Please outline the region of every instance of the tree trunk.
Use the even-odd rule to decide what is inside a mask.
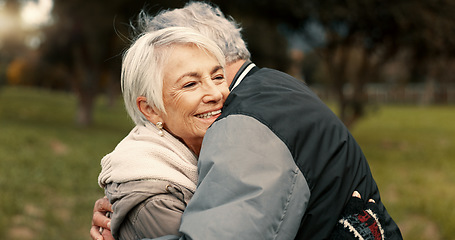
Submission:
[[[85,96],[80,96],[78,99],[79,101],[76,119],[77,124],[81,126],[88,126],[92,124],[93,120],[93,111],[94,101],[93,96],[94,95],[90,94],[85,93],[87,94],[81,94]]]
[[[339,118],[344,122],[347,117],[347,100],[345,94],[344,88],[347,81],[346,72],[347,65],[348,61],[348,49],[344,46],[341,45],[334,48],[326,48],[323,53],[323,59],[327,67],[329,74],[332,89],[338,101],[338,108]]]
[[[367,99],[365,97],[364,89],[365,81],[366,83],[368,78],[371,65],[371,61],[370,56],[363,48],[360,52],[361,54],[361,59],[360,64],[356,70],[356,74],[353,75],[352,85],[353,91],[348,102],[347,111],[350,113],[348,117],[347,115],[344,120],[347,127],[352,127],[357,120],[361,118],[364,114],[365,103]]]
[[[75,91],[78,101],[78,106],[76,118],[76,123],[81,126],[88,126],[92,124],[93,120],[93,109],[97,91],[96,86],[98,81],[99,76],[93,70],[89,69],[79,69],[80,73],[79,75],[80,77],[79,81],[76,81]]]
[[[88,64],[91,62],[84,46],[81,48],[76,48],[74,51],[74,70],[75,76],[73,80],[73,87],[75,92],[78,99],[78,108],[76,118],[76,123],[81,126],[88,126],[92,124],[93,120],[93,110],[94,102],[97,92],[97,88],[99,81],[100,76],[96,68],[93,64]]]

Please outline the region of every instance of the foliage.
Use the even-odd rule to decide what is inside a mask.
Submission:
[[[70,240],[89,239],[89,231],[93,204],[103,193],[97,184],[97,176],[100,170],[99,162],[102,157],[113,149],[132,127],[121,103],[117,103],[114,108],[109,108],[105,97],[99,97],[95,103],[94,126],[87,128],[79,128],[72,124],[77,101],[73,94],[51,92],[44,90],[6,87],[0,91],[0,187],[3,191],[0,195],[0,239],[22,240],[35,239],[66,239]],[[455,177],[454,170],[455,140],[455,107],[384,106],[378,110],[370,112],[367,117],[359,122],[352,132],[364,151],[380,189],[385,205],[400,227],[405,239],[427,240],[450,239],[455,235],[454,223],[455,215]]]
[[[228,15],[232,15],[243,27],[243,35],[253,56],[252,60],[260,66],[276,68],[280,70],[297,73],[303,69],[301,65],[290,62],[286,38],[291,33],[312,46],[324,66],[318,66],[317,76],[322,77],[338,98],[340,116],[348,126],[364,114],[365,83],[392,80],[404,83],[410,79],[418,79],[445,83],[454,82],[455,46],[455,2],[451,0],[399,0],[389,1],[367,0],[248,0],[233,0],[229,1],[211,0]],[[40,36],[46,40],[36,51],[27,52],[22,43],[24,36],[17,31],[12,32],[4,41],[0,53],[0,68],[13,62],[10,82],[73,91],[79,100],[76,110],[78,114],[77,122],[81,125],[91,124],[93,103],[98,94],[107,92],[114,98],[119,90],[120,62],[122,50],[130,44],[129,23],[144,8],[152,14],[166,8],[182,7],[187,1],[181,0],[132,1],[120,0],[82,1],[78,0],[54,0],[53,16],[54,24],[43,29]],[[399,61],[399,68],[402,78],[384,76],[386,68]],[[6,0],[4,6],[18,13],[22,0]],[[348,85],[352,86],[352,94],[347,94],[343,89]],[[311,76],[315,71],[306,69],[305,76]],[[432,97],[433,101],[445,98]],[[4,81],[0,75],[0,83]]]
[[[154,1],[154,7],[148,8],[146,3],[139,1],[128,1],[124,0],[108,1],[54,0],[52,15],[55,20],[53,25],[44,28],[42,33],[46,40],[37,50],[41,63],[35,68],[38,73],[35,81],[45,80],[49,82],[57,78],[61,83],[53,86],[66,88],[71,90],[76,94],[78,102],[76,122],[80,125],[86,126],[91,124],[92,120],[93,105],[97,95],[103,92],[109,92],[113,98],[119,91],[120,65],[122,50],[130,44],[131,38],[128,27],[130,20],[134,19],[142,8],[146,8],[153,12],[165,7],[177,7],[179,1]],[[47,71],[60,73],[49,76],[42,69]]]
[[[272,26],[283,26],[293,34],[297,33],[308,44],[312,45],[322,60],[329,84],[328,85],[338,97],[338,110],[341,119],[348,125],[354,122],[363,115],[366,100],[364,86],[369,82],[385,81],[381,77],[388,64],[399,61],[403,63],[400,70],[406,72],[415,79],[426,79],[441,82],[455,82],[452,71],[446,70],[453,68],[455,48],[455,15],[450,13],[455,12],[455,3],[451,0],[435,1],[431,0],[415,1],[401,0],[389,1],[367,0],[310,0],[306,1],[282,0],[221,1],[213,0],[225,11],[231,14],[241,22],[251,20],[257,23],[265,22]],[[343,90],[347,85],[351,85],[353,89],[352,94],[348,94]],[[258,39],[264,39],[263,36],[258,35]]]

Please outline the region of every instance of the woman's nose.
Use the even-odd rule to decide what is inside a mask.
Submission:
[[[204,94],[203,101],[207,103],[210,102],[218,102],[223,99],[223,94],[219,87],[212,81],[209,81],[206,85],[205,83]]]

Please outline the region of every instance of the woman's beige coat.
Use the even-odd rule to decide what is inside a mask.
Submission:
[[[166,235],[179,235],[178,230],[180,226],[181,216],[188,202],[193,195],[193,192],[181,186],[166,181],[156,180],[149,180],[147,181],[135,181],[119,184],[109,184],[106,188],[106,195],[113,204],[116,221],[112,221],[111,228],[113,236],[117,239],[133,239],[154,238]]]
[[[186,205],[196,189],[197,177],[197,158],[184,144],[167,132],[162,135],[154,125],[149,124],[145,126],[136,126],[116,147],[113,151],[105,156],[101,161],[102,170],[98,178],[99,185],[105,189],[106,195],[113,206],[113,211],[111,223],[111,230],[115,239],[133,239],[152,238],[167,235],[178,234],[181,217]]]

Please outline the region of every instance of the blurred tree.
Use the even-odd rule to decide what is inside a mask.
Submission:
[[[364,87],[367,82],[378,81],[384,65],[396,59],[398,55],[407,62],[412,75],[425,79],[430,79],[429,83],[442,80],[446,82],[453,81],[453,74],[444,72],[454,63],[455,43],[455,1],[451,0],[318,0],[228,0],[211,0],[216,4],[228,15],[233,16],[244,28],[243,34],[252,53],[253,59],[258,65],[276,68],[287,72],[290,68],[289,53],[284,29],[293,30],[306,44],[311,45],[324,64],[324,68],[318,68],[314,75],[327,76],[330,84],[338,99],[341,118],[348,126],[362,116],[365,102]],[[121,52],[129,43],[128,21],[133,18],[145,7],[151,14],[164,8],[182,7],[187,1],[181,0],[159,0],[151,1],[103,0],[93,1],[71,0],[54,0],[53,17],[55,23],[44,30],[44,42],[39,50],[47,61],[34,68],[55,69],[45,79],[63,78],[69,84],[60,84],[71,86],[79,100],[78,122],[82,125],[91,124],[93,103],[96,95],[102,91],[111,92],[118,91],[120,71]],[[6,0],[7,4],[17,8],[22,0]],[[326,74],[321,74],[319,69],[326,69]],[[293,65],[293,71],[298,73],[298,69]],[[344,91],[348,85],[352,91]]]
[[[6,79],[8,65],[14,58],[14,56],[20,55],[24,51],[25,47],[23,44],[19,44],[24,35],[19,31],[19,18],[18,14],[20,10],[20,4],[15,0],[4,0],[0,9],[0,86],[8,81]]]
[[[54,0],[53,18],[56,23],[45,30],[46,40],[41,50],[47,60],[49,66],[59,69],[65,68],[67,73],[65,78],[70,84],[73,90],[78,95],[79,105],[77,116],[77,122],[82,125],[88,125],[92,122],[93,103],[96,96],[102,89],[118,89],[120,70],[121,51],[129,45],[129,21],[134,19],[142,8],[152,14],[163,9],[181,7],[188,1],[181,0],[160,0],[151,2],[119,0],[105,1]],[[248,26],[244,36],[250,43],[250,48],[256,60],[263,65],[285,70],[288,62],[286,54],[286,39],[276,31],[276,23],[264,21],[257,22],[253,19],[245,19],[244,26]],[[229,5],[233,9],[235,5]]]
[[[408,52],[409,69],[417,69],[424,75],[434,75],[441,72],[441,65],[452,64],[450,60],[455,58],[455,0],[422,0],[418,1],[402,0],[385,1],[379,0],[259,0],[243,1],[239,0],[225,1],[214,1],[224,10],[243,23],[243,18],[252,19],[259,25],[265,21],[272,27],[283,25],[288,29],[298,32],[303,39],[316,51],[323,61],[330,77],[330,85],[338,97],[340,118],[349,126],[363,115],[365,102],[364,87],[367,82],[378,81],[382,67],[403,51]],[[323,34],[322,38],[315,29],[320,29]],[[435,64],[435,59],[440,59],[439,64]],[[346,91],[346,86],[350,86],[351,91]],[[264,36],[258,36],[259,39],[265,39]]]
[[[364,96],[364,87],[367,82],[376,81],[383,66],[399,53],[403,51],[410,52],[410,66],[428,64],[438,58],[446,57],[448,52],[453,58],[455,51],[455,15],[451,14],[455,11],[454,1],[448,0],[435,1],[431,0],[412,1],[404,0],[386,1],[370,0],[356,1],[358,0],[334,1],[318,1],[315,7],[319,13],[319,18],[326,31],[327,44],[319,50],[332,75],[332,83],[339,96],[340,116],[348,126],[363,115],[364,104],[367,100]],[[360,58],[360,64],[356,65],[353,73],[345,72],[354,59],[353,50]],[[346,95],[342,88],[346,83],[350,83],[353,91],[351,95]],[[431,73],[431,68],[422,68],[427,76]]]
[[[64,67],[67,71],[66,80],[69,82],[79,101],[77,121],[80,125],[89,125],[92,121],[94,99],[101,90],[109,92],[118,92],[119,84],[121,52],[129,43],[129,34],[126,26],[133,17],[137,15],[142,8],[147,7],[142,1],[131,1],[123,0],[101,1],[59,0],[54,0],[53,16],[56,23],[46,30],[46,41],[42,48],[42,51],[50,65],[60,69]],[[155,5],[150,8],[155,11],[159,10],[156,6],[165,7],[176,6],[180,1],[163,1],[154,1]]]
[[[274,68],[283,71],[288,71],[290,63],[288,52],[288,46],[286,37],[278,31],[280,25],[284,19],[280,19],[280,15],[274,14],[269,14],[269,11],[273,11],[278,4],[281,8],[279,1],[264,1],[248,0],[250,1],[236,0],[227,1],[219,0],[211,0],[211,2],[220,7],[220,8],[227,17],[231,16],[239,23],[242,28],[242,37],[247,42],[248,48],[251,53],[253,61],[260,66]],[[286,9],[287,12],[292,9]]]

